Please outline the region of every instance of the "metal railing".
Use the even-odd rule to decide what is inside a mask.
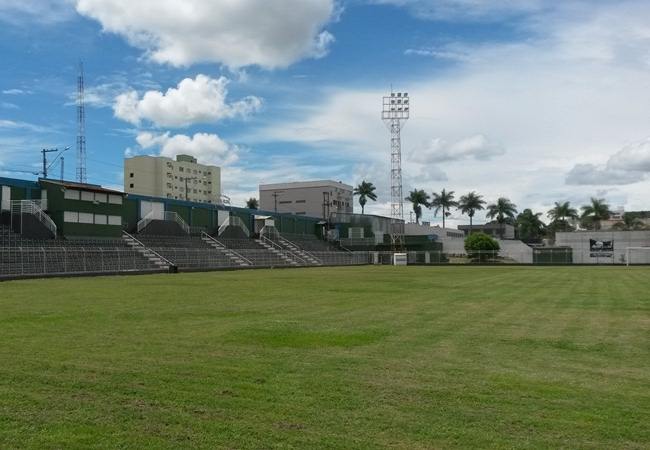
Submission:
[[[186,234],[190,234],[190,227],[182,218],[178,213],[170,211],[158,211],[152,210],[143,218],[137,223],[137,229],[138,233],[145,229],[151,222],[155,220],[168,221],[172,221],[177,223],[183,230]]]
[[[144,257],[136,250],[127,248],[71,247],[0,247],[0,276],[74,274],[81,273],[128,272],[162,270]]]
[[[299,255],[308,257],[314,259],[317,263],[321,264],[322,262],[311,252],[303,248],[299,245],[282,236],[279,232],[278,234],[278,241],[282,246],[291,251],[293,251],[291,247],[294,247]]]
[[[227,252],[234,255],[250,265],[253,265],[253,262],[249,260],[244,256],[235,250],[227,248],[223,243],[216,239],[212,236],[205,232],[202,232],[202,237],[203,237],[216,244],[218,248],[220,248],[223,252]]]
[[[41,207],[41,201],[29,200],[15,200],[11,202],[11,211],[12,215],[17,214],[29,214],[34,216],[40,222],[56,237],[57,233],[57,227],[53,220],[45,213]],[[21,218],[21,235],[22,233],[22,216]]]
[[[229,226],[232,226],[241,228],[247,237],[250,237],[250,232],[248,228],[240,217],[236,216],[230,216],[223,221],[218,230],[218,235],[221,236]]]
[[[123,230],[122,233],[126,241],[130,240],[136,244],[135,250],[139,252],[142,255],[146,257],[145,252],[149,252],[166,264],[171,267],[175,265],[170,261],[161,255],[147,247],[146,245],[132,235],[127,232]]]

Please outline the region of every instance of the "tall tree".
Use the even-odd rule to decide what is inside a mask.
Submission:
[[[470,219],[470,235],[472,232],[473,218],[476,212],[476,211],[483,210],[486,202],[483,200],[482,196],[473,191],[465,195],[461,196],[458,206],[462,214],[468,215]]]
[[[527,208],[521,213],[517,217],[516,221],[519,238],[524,241],[535,241],[542,237],[544,233],[545,225],[541,220],[542,213],[533,213],[532,210]]]
[[[609,206],[604,199],[600,199],[592,197],[589,204],[581,207],[582,212],[581,219],[583,219],[583,224],[587,225],[592,224],[595,230],[600,230],[602,220],[607,220],[611,214]]]
[[[248,209],[257,210],[259,207],[259,203],[257,199],[253,197],[250,197],[246,202],[246,206]]]
[[[408,197],[404,199],[412,203],[412,207],[414,212],[416,216],[416,223],[418,223],[422,215],[422,206],[429,207],[429,202],[430,196],[423,190],[419,190],[415,189],[410,192]]]
[[[362,214],[364,214],[365,206],[368,199],[375,201],[377,200],[377,196],[374,192],[377,188],[370,182],[366,182],[364,179],[358,186],[354,188],[353,194],[359,196],[359,203],[362,208]]]
[[[440,193],[434,192],[432,200],[429,207],[434,208],[434,215],[437,215],[440,210],[442,210],[443,230],[445,227],[445,220],[448,215],[450,215],[450,208],[458,206],[458,202],[454,201],[454,191],[446,192],[444,188]]]
[[[486,217],[496,220],[500,225],[500,235],[503,240],[505,229],[505,223],[514,221],[515,216],[517,213],[516,205],[508,199],[504,197],[500,197],[497,202],[487,206],[487,211]]]
[[[551,220],[551,228],[555,230],[568,231],[572,228],[568,220],[577,219],[579,218],[578,212],[575,208],[571,207],[570,202],[567,201],[562,203],[558,202],[555,202],[554,207],[546,213]]]

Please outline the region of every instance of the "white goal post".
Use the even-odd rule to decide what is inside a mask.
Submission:
[[[650,247],[626,247],[626,251],[625,255],[626,265],[634,264],[634,262],[631,262],[631,256],[635,253],[641,253],[645,255],[640,262],[636,262],[639,264],[650,264]]]

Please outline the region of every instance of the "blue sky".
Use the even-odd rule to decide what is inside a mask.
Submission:
[[[584,202],[591,196],[605,197],[615,208],[650,209],[648,174],[650,170],[650,25],[650,5],[644,1],[564,1],[521,0],[517,2],[466,0],[297,0],[185,1],[69,0],[0,0],[0,175],[34,179],[28,172],[39,170],[40,148],[74,146],[76,131],[74,100],[78,61],[84,61],[87,93],[88,181],[121,187],[124,155],[192,153],[205,162],[223,165],[223,190],[238,205],[257,192],[257,184],[328,177],[355,185],[364,178],[377,184],[380,199],[366,211],[387,214],[389,198],[389,134],[379,119],[381,96],[394,87],[412,94],[412,119],[404,129],[404,191],[415,188],[439,192],[443,187],[460,195],[475,189],[489,201],[507,195],[521,208],[547,211],[554,201]],[[71,149],[66,155],[66,177],[74,178],[75,154]],[[465,223],[468,219],[454,214],[451,224]],[[424,218],[439,221],[426,211]]]

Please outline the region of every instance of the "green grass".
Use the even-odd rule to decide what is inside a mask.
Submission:
[[[405,448],[650,448],[650,268],[563,267],[559,268],[511,267],[360,267],[21,281],[0,283],[0,448]]]

